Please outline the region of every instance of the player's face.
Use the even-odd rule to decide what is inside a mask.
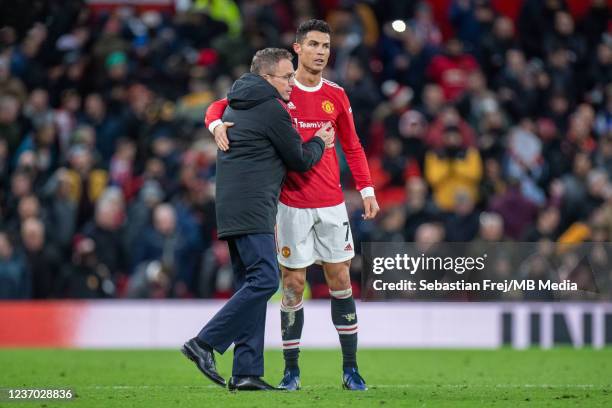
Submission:
[[[277,64],[275,72],[264,74],[264,76],[272,86],[274,86],[281,96],[284,101],[289,101],[292,89],[294,85],[294,69],[292,63],[287,59],[283,59]]]
[[[300,43],[294,43],[294,50],[298,56],[299,64],[303,66],[309,71],[318,73],[323,71],[328,61],[330,53],[330,36],[329,34],[317,31],[309,31]]]

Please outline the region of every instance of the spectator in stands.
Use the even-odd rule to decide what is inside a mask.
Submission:
[[[552,31],[548,32],[543,42],[543,47],[546,52],[551,52],[557,48],[563,48],[572,54],[568,57],[574,65],[579,66],[584,64],[587,53],[587,44],[583,37],[575,32],[575,26],[573,18],[569,12],[565,11],[557,11],[554,16],[554,27]]]
[[[416,231],[422,224],[434,222],[442,220],[438,209],[428,197],[427,185],[424,179],[420,177],[414,177],[407,180],[406,185],[406,201],[405,212],[404,239],[408,242],[413,242],[416,238]]]
[[[10,182],[10,190],[6,196],[3,214],[7,220],[13,220],[17,218],[17,209],[19,201],[24,197],[33,193],[34,192],[33,185],[33,179],[31,174],[32,172],[22,168],[13,172]]]
[[[495,157],[491,157],[484,160],[483,178],[480,187],[480,207],[486,207],[487,204],[491,202],[494,197],[501,195],[506,191],[507,184],[502,171],[502,167],[499,161]]]
[[[141,274],[149,268],[157,268],[150,263],[156,262],[161,269],[158,273],[163,274],[167,282],[169,291],[165,296],[187,297],[193,295],[194,277],[200,262],[201,242],[194,224],[188,217],[181,217],[171,204],[160,204],[153,210],[152,225],[144,231],[143,236],[136,242],[134,261],[134,266],[140,274],[131,278],[137,282],[130,286],[147,286],[146,281]]]
[[[523,2],[518,20],[518,32],[521,33],[521,47],[525,50],[528,57],[541,57],[543,54],[543,39],[547,34],[553,30],[554,24],[555,13],[567,9],[567,3],[563,0],[549,0],[545,1],[537,0],[527,0]]]
[[[447,105],[441,110],[439,114],[431,124],[428,129],[425,140],[426,145],[432,149],[439,149],[445,146],[444,135],[445,129],[450,127],[457,128],[460,136],[460,142],[461,147],[476,146],[476,136],[473,129],[469,125],[459,114],[458,110],[453,105]]]
[[[481,71],[474,71],[469,74],[466,90],[461,98],[457,101],[457,106],[462,118],[465,118],[472,128],[482,130],[480,127],[486,114],[494,112],[499,112],[499,105],[497,101],[496,96],[492,91],[487,88],[486,79]]]
[[[521,190],[523,196],[538,205],[543,205],[546,200],[545,194],[539,187],[544,178],[544,165],[542,155],[542,144],[540,139],[536,136],[534,124],[525,118],[519,126],[512,130],[508,137],[508,145],[505,160],[505,173],[511,178],[520,182]]]
[[[484,212],[480,214],[479,221],[479,226],[478,239],[491,243],[501,242],[505,240],[503,218],[499,214],[491,212]]]
[[[26,265],[22,255],[16,251],[7,233],[5,232],[0,232],[0,299],[26,299],[30,297],[31,282],[27,273]]]
[[[96,249],[94,240],[83,235],[75,237],[72,253],[71,263],[66,265],[62,271],[62,275],[59,281],[59,293],[63,296],[69,298],[101,298],[112,297],[116,295],[116,287],[112,280],[111,272],[104,264],[99,262],[96,255]]]
[[[33,134],[27,136],[20,145],[14,155],[17,164],[24,161],[31,163],[33,168],[36,172],[38,181],[42,182],[46,181],[56,167],[59,159],[59,151],[55,126],[51,120],[37,125],[34,129]],[[31,158],[25,159],[22,157],[28,153]]]
[[[127,216],[125,230],[125,236],[128,250],[133,251],[152,218],[153,209],[164,200],[164,192],[158,182],[154,180],[146,180],[139,192],[138,197],[129,204],[127,212]]]
[[[26,266],[28,271],[28,275],[31,279],[30,286],[32,289],[31,296],[35,299],[47,299],[57,296],[57,281],[60,274],[61,262],[61,254],[49,243],[45,239],[45,227],[41,220],[34,218],[28,218],[21,226],[21,242],[23,254],[26,261]]]
[[[95,129],[96,151],[100,153],[104,166],[108,165],[116,146],[117,140],[124,135],[125,130],[124,125],[121,120],[108,113],[106,105],[100,94],[95,93],[87,96],[85,100],[85,116],[83,120],[84,123],[90,125]]]
[[[456,194],[463,191],[470,197],[470,201],[475,202],[478,198],[478,188],[482,175],[482,164],[479,152],[476,148],[462,146],[460,129],[456,126],[447,126],[443,133],[443,148],[427,153],[425,161],[425,177],[432,189],[435,202],[438,207],[445,211],[453,211],[456,201]]]
[[[434,18],[431,6],[425,1],[420,1],[416,6],[413,19],[409,21],[409,26],[413,29],[414,33],[426,46],[439,48],[442,42],[442,34],[434,19]]]
[[[453,0],[449,12],[449,18],[454,27],[457,31],[457,37],[469,46],[470,50],[478,52],[481,39],[485,37],[489,33],[495,17],[495,13],[492,8],[489,0]]]
[[[469,242],[476,238],[479,230],[479,212],[475,208],[475,199],[467,190],[458,189],[455,194],[453,211],[445,216],[444,221],[444,225],[446,233],[444,238],[449,242]]]
[[[7,231],[14,237],[19,236],[22,227],[25,221],[30,218],[42,219],[41,208],[39,200],[37,196],[33,194],[31,194],[21,197],[17,205],[17,212],[16,217],[12,218],[6,223]]]
[[[492,198],[489,205],[489,210],[500,214],[503,219],[504,225],[505,235],[514,240],[519,240],[525,232],[528,227],[535,219],[537,212],[537,206],[531,201],[524,197],[521,191],[520,181],[511,179],[508,184],[507,188],[503,193]]]
[[[373,242],[404,242],[405,238],[404,237],[403,229],[406,221],[405,212],[402,207],[390,207],[383,215],[382,220],[378,228],[372,233],[371,238]]]
[[[518,47],[514,25],[512,19],[506,16],[498,16],[494,21],[492,31],[490,35],[481,37],[480,43],[481,53],[481,66],[487,78],[495,78],[506,64],[506,54],[511,49],[517,49]]]
[[[3,91],[7,93],[0,94],[0,138],[6,141],[10,153],[15,152],[20,142],[25,129],[19,118],[20,109],[17,97],[7,91]],[[0,58],[0,68],[2,63]]]
[[[445,49],[445,53],[434,57],[427,69],[428,76],[436,83],[442,87],[446,101],[455,101],[461,96],[467,85],[469,74],[479,68],[477,61],[470,55],[464,52],[463,44],[461,40],[457,38],[452,38],[446,44]]]
[[[594,164],[599,168],[606,172],[609,179],[612,179],[612,132],[608,135],[603,136],[600,140],[599,147],[595,153]]]
[[[94,204],[101,195],[108,182],[108,176],[105,170],[94,167],[92,152],[84,146],[76,145],[71,148],[69,155],[69,161],[70,167],[67,171],[67,177],[70,183],[70,198],[76,204],[78,209],[77,222],[77,228],[79,228],[91,218],[94,212]]]
[[[528,229],[522,240],[529,242],[537,242],[541,240],[547,240],[552,242],[556,241],[560,233],[559,229],[560,221],[560,214],[559,209],[553,206],[549,206],[540,210],[538,214],[536,223]]]
[[[428,122],[430,122],[439,115],[444,106],[445,102],[444,94],[442,89],[438,84],[430,83],[424,86],[422,94],[422,101],[421,105],[418,109],[425,117]]]
[[[370,142],[368,137],[371,121],[370,111],[372,113],[380,101],[380,97],[375,84],[360,60],[356,58],[350,58],[347,64],[345,79],[342,84],[351,102],[356,130],[366,150]]]
[[[98,261],[105,266],[115,276],[127,274],[128,270],[128,262],[125,244],[125,236],[123,232],[123,225],[125,213],[124,207],[125,205],[121,191],[115,187],[108,187],[104,192],[96,203],[95,214],[95,218],[84,226],[81,232],[83,236],[90,238],[95,242],[95,254]]]
[[[70,198],[71,188],[71,181],[66,169],[60,167],[44,188],[44,203],[45,219],[48,230],[53,232],[47,238],[53,243],[64,253],[67,253],[71,246],[73,237],[76,231],[77,213],[77,204]]]
[[[398,79],[400,83],[408,85],[412,89],[418,94],[420,94],[426,82],[426,70],[435,54],[438,49],[427,43],[428,38],[424,37],[425,32],[418,32],[419,26],[408,26],[404,33],[401,34],[402,46],[399,52],[395,57],[393,62],[394,70],[394,77]]]
[[[562,220],[561,229],[565,230],[574,222],[581,218],[582,211],[581,208],[587,197],[587,178],[592,168],[592,162],[588,153],[584,152],[578,152],[575,156],[573,162],[573,169],[572,173],[564,175],[561,180],[563,188],[563,194],[561,210],[561,216]]]
[[[14,99],[15,103],[8,112],[15,112],[19,107],[18,105],[26,100],[27,95],[27,91],[22,81],[18,78],[11,76],[11,71],[10,62],[8,58],[4,56],[0,56],[0,95]],[[6,104],[2,107],[5,108]]]
[[[58,141],[62,157],[65,157],[69,149],[72,133],[76,130],[77,124],[77,114],[80,108],[81,102],[81,96],[76,89],[68,89],[61,94],[61,103],[59,107],[54,113],[54,120],[58,130]]]

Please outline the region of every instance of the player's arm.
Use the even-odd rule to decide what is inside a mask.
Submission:
[[[228,105],[227,97],[222,99],[218,100],[209,105],[205,115],[205,125],[213,135],[218,148],[223,151],[227,151],[229,148],[229,141],[227,135],[227,128],[235,125],[231,122],[223,122],[222,119],[223,114]]]
[[[283,108],[280,102],[275,100],[268,102],[270,105],[269,111],[270,113],[269,118],[275,118],[270,121],[267,134],[272,143],[283,161],[288,168],[294,171],[303,172],[307,171],[321,159],[325,149],[326,144],[330,144],[333,140],[333,128],[329,122],[327,128],[319,130],[315,136],[307,142],[302,143],[302,138],[292,125],[291,119],[288,112]]]
[[[365,153],[357,135],[353,119],[352,112],[348,98],[344,92],[342,92],[342,111],[337,119],[337,130],[341,145],[343,151],[355,182],[356,187],[360,192],[363,200],[364,208],[364,219],[373,219],[379,211],[379,207],[375,196],[374,189]]]

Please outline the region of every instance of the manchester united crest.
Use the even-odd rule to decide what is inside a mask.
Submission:
[[[291,251],[289,247],[285,246],[281,249],[281,253],[283,257],[287,258],[291,255]]]
[[[334,107],[333,103],[328,100],[326,100],[322,102],[322,107],[323,111],[329,114],[333,113],[334,111]]]

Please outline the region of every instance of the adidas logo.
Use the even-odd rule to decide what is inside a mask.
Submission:
[[[349,243],[345,246],[344,250],[347,251],[352,251],[353,249],[351,244]]]
[[[293,102],[290,101],[287,105],[288,108],[291,109],[296,109],[296,107],[293,103]]]

